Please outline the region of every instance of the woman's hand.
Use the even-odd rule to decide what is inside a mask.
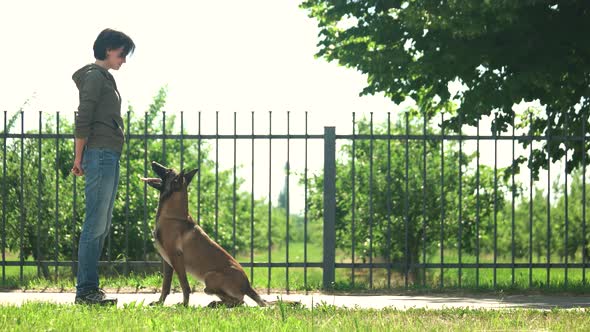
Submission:
[[[85,174],[81,165],[82,164],[82,160],[78,158],[77,157],[74,161],[73,168],[72,166],[71,172],[76,176],[81,176]]]
[[[82,167],[82,163],[84,148],[86,144],[87,140],[86,138],[76,138],[75,141],[75,153],[74,164],[71,170],[72,173],[76,176],[80,176],[84,175],[84,171]]]

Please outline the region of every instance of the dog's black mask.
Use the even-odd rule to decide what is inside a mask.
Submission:
[[[179,191],[187,188],[196,173],[199,169],[194,169],[186,173],[182,170],[179,174],[174,169],[166,167],[154,161],[151,164],[153,171],[157,174],[159,178],[142,178],[142,180],[152,187],[160,191],[160,196],[167,196],[173,192]]]

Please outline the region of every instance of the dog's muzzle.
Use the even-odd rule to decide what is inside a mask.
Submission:
[[[164,178],[168,169],[160,164],[154,161],[153,160],[151,164],[153,170],[160,178]]]

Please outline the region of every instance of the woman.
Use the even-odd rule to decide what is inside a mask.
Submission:
[[[75,160],[71,171],[76,176],[85,175],[85,217],[78,248],[78,265],[75,303],[94,304],[116,304],[118,299],[109,297],[99,288],[98,263],[106,238],[110,230],[113,206],[119,180],[119,161],[124,141],[123,122],[121,115],[121,98],[113,76],[109,73],[110,69],[118,70],[126,60],[126,56],[134,51],[135,45],[131,38],[122,32],[106,28],[98,35],[93,47],[96,61],[77,70],[72,77],[79,91],[79,105],[75,120]]]

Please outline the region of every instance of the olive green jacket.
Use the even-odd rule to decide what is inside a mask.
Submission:
[[[124,142],[124,129],[123,120],[121,116],[121,98],[117,88],[116,83],[112,75],[106,69],[95,64],[90,64],[81,68],[74,73],[72,77],[79,91],[79,105],[75,120],[75,129],[74,134],[76,138],[88,138],[87,147],[100,147],[109,148],[121,153]]]

